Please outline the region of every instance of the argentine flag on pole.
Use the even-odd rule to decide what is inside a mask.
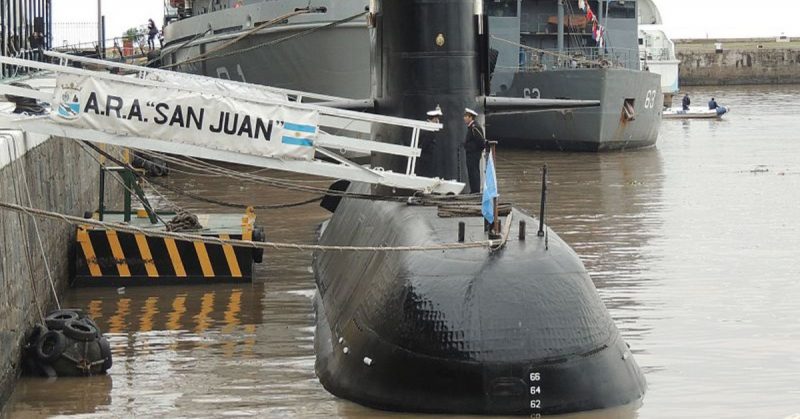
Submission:
[[[497,187],[495,169],[492,153],[489,153],[486,164],[482,203],[482,213],[485,219],[490,223],[494,223],[494,204],[493,200],[499,196]]]

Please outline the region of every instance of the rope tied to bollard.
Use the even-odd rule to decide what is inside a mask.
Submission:
[[[507,236],[498,240],[487,240],[464,243],[447,243],[430,245],[408,246],[346,246],[306,244],[275,242],[259,242],[235,239],[225,239],[214,237],[146,229],[122,223],[98,221],[24,206],[0,201],[0,209],[21,213],[42,218],[58,220],[74,226],[91,226],[110,229],[121,232],[139,234],[149,237],[171,238],[177,240],[199,242],[216,245],[228,245],[264,249],[310,251],[399,252],[426,251],[438,251],[462,249],[493,248],[504,245]]]

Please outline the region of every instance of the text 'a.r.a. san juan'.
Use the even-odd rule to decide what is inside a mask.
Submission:
[[[143,112],[143,108],[139,99],[133,99],[128,103],[120,96],[108,95],[104,104],[99,100],[95,92],[91,92],[83,109],[83,113],[132,121],[190,129],[269,141],[272,131],[274,121],[239,113],[222,110],[214,111],[213,116],[203,107],[147,101],[144,105],[145,109],[152,108],[152,112],[148,111]]]

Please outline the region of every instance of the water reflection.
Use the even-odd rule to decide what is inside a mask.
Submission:
[[[76,415],[91,414],[108,408],[112,403],[111,391],[113,384],[113,378],[109,374],[84,378],[67,377],[54,380],[23,378],[16,385],[14,397],[11,401],[14,407],[12,416],[23,418],[42,418],[51,416],[55,413],[63,415]],[[75,389],[80,388],[80,391],[69,391],[70,388]]]
[[[145,333],[155,330],[186,331],[201,333],[213,326],[222,327],[229,330],[238,326],[244,321],[260,321],[260,302],[257,289],[259,284],[232,287],[228,285],[212,285],[193,287],[168,286],[164,287],[132,287],[124,289],[121,293],[114,288],[79,289],[74,291],[77,298],[84,294],[91,298],[85,305],[87,311],[96,321],[101,328],[115,334],[131,332]]]
[[[380,412],[334,398],[322,388],[315,376],[313,344],[314,321],[311,300],[314,290],[310,267],[310,254],[293,252],[269,252],[264,265],[256,265],[256,283],[247,286],[215,285],[180,287],[127,288],[122,295],[114,288],[75,289],[68,295],[70,305],[85,307],[110,337],[116,365],[109,372],[115,380],[107,395],[115,402],[99,407],[97,415],[168,415],[178,413],[190,416],[283,416],[364,418],[399,416],[395,413]],[[558,154],[515,152],[498,165],[502,191],[507,191],[508,198],[527,209],[539,208],[539,168],[542,161],[550,163],[553,186],[547,221],[573,245],[590,254],[613,247],[603,243],[615,237],[610,226],[616,216],[627,220],[631,232],[641,227],[640,204],[627,202],[645,191],[657,195],[659,187],[651,179],[659,177],[660,159],[657,152],[648,151],[623,160],[621,155],[570,155],[569,159],[579,159],[577,166]],[[315,227],[327,214],[314,206],[259,213],[259,219],[272,239],[299,242],[313,241]],[[254,185],[232,185],[225,179],[205,177],[190,178],[174,172],[169,181],[177,185],[191,184],[194,188],[237,203],[269,194],[277,201],[296,201],[303,196]],[[569,417],[574,418],[634,418],[637,405]],[[589,261],[586,266],[591,270],[619,270],[619,266],[602,267]],[[598,284],[609,289],[619,285],[601,275]],[[622,307],[636,304],[628,297],[615,295]],[[649,238],[645,233],[631,236],[632,246]],[[220,210],[192,202],[198,211]],[[576,220],[593,224],[575,228]],[[48,413],[61,413],[57,404]],[[593,230],[602,231],[602,236],[595,236]],[[65,392],[81,391],[64,387]],[[24,398],[37,396],[19,393]]]
[[[644,269],[654,256],[649,250],[650,243],[659,232],[662,221],[660,216],[663,181],[662,158],[658,149],[650,149],[633,152],[590,154],[539,153],[519,151],[504,154],[498,162],[501,191],[510,191],[504,196],[534,214],[539,214],[541,166],[547,163],[550,181],[545,220],[581,257],[606,304],[611,310],[627,339],[636,322],[636,313],[640,305],[636,298],[635,288],[649,285],[647,279],[642,277]]]
[[[350,403],[340,403],[337,407],[337,417],[349,419],[365,419],[377,417],[410,417],[426,419],[472,419],[479,418],[482,416],[470,415],[449,415],[433,414],[427,415],[423,414],[407,415],[396,413],[379,412]],[[607,409],[563,415],[558,415],[542,416],[542,418],[557,419],[633,419],[638,417],[637,410],[641,407],[641,403],[635,403],[633,404]],[[491,416],[495,418],[518,419],[526,416]]]
[[[538,215],[540,167],[547,162],[551,177],[547,223],[581,255],[601,295],[648,377],[649,389],[643,405],[579,415],[570,418],[785,417],[799,413],[800,341],[800,257],[800,219],[796,215],[800,199],[800,137],[796,115],[800,114],[800,86],[750,88],[697,88],[690,91],[696,99],[713,96],[734,110],[722,121],[663,121],[658,149],[629,153],[575,154],[499,151],[498,167],[501,195]],[[110,332],[115,361],[109,377],[49,382],[37,379],[23,379],[9,404],[14,416],[80,415],[84,417],[176,416],[197,417],[231,416],[336,417],[357,418],[418,416],[379,412],[333,397],[322,388],[314,375],[312,294],[315,290],[309,270],[310,253],[269,251],[264,265],[256,265],[256,283],[251,285],[143,288],[74,290],[66,296],[66,305],[84,307]],[[309,196],[216,177],[190,177],[175,171],[166,180],[176,187],[191,186],[196,192],[232,202],[256,204],[299,201]],[[257,214],[270,240],[293,242],[313,242],[316,225],[328,215],[315,205]],[[237,211],[176,199],[196,211]],[[294,179],[318,183],[312,178],[290,175]]]

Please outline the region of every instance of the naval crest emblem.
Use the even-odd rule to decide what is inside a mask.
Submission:
[[[59,99],[58,111],[57,112],[60,117],[70,120],[77,119],[80,114],[80,89],[73,83],[62,86],[61,95]]]

